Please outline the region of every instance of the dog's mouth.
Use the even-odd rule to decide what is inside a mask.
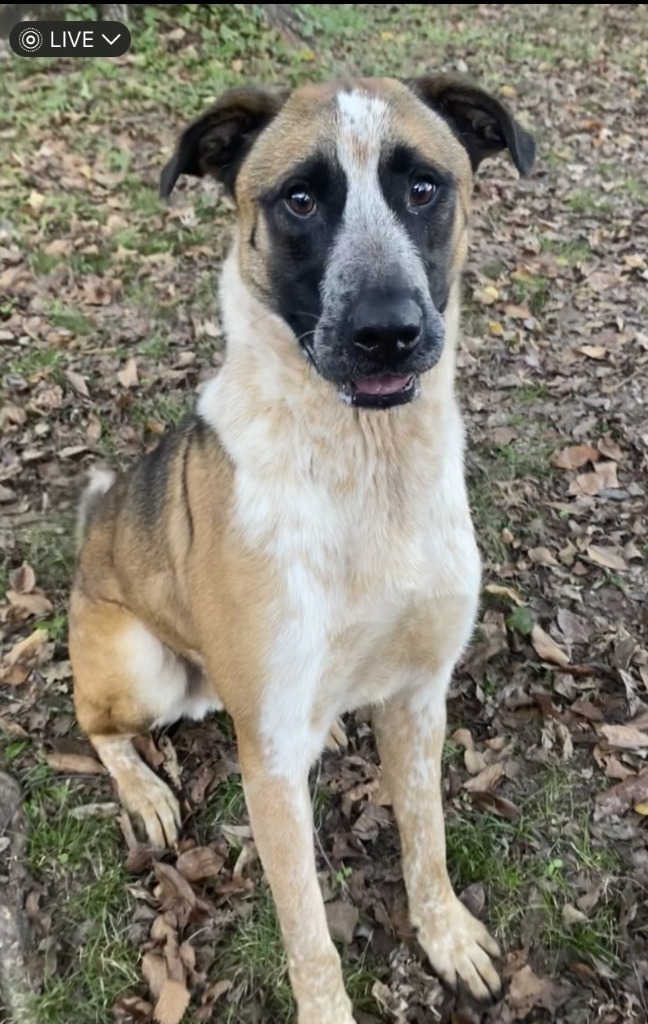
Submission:
[[[411,402],[419,393],[418,378],[413,374],[407,375],[383,375],[351,381],[349,389],[346,395],[352,406],[362,408],[385,409]]]

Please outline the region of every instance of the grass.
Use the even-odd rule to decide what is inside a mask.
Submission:
[[[255,1003],[262,1004],[268,1020],[276,1024],[293,1024],[295,1007],[287,972],[286,958],[270,890],[264,883],[256,890],[253,913],[234,924],[217,948],[212,973],[214,977],[232,977],[235,990],[255,995]],[[358,958],[344,949],[340,949],[346,986],[356,1011],[375,1011],[375,1004],[371,995],[371,988],[384,969],[384,965],[376,963],[366,949]],[[223,1007],[218,1018],[226,1024],[236,1024],[243,1019],[236,1004]]]
[[[52,918],[51,933],[56,943],[50,952],[56,961],[56,969],[46,970],[42,991],[33,1001],[39,1024],[84,1021],[88,1024],[105,1020],[106,1008],[112,1006],[121,993],[131,990],[137,982],[137,952],[128,937],[128,925],[132,919],[133,903],[128,890],[128,879],[122,867],[121,838],[114,820],[97,817],[77,820],[71,812],[82,803],[78,784],[56,781],[42,764],[31,772],[26,781],[25,813],[30,825],[26,863],[33,876],[47,886],[46,912]]]
[[[519,819],[513,822],[485,813],[478,813],[467,805],[465,811],[449,816],[447,827],[448,861],[453,881],[459,890],[475,882],[483,883],[486,895],[486,910],[493,932],[505,947],[511,944],[529,913],[534,919],[534,940],[548,973],[554,973],[572,958],[597,957],[612,966],[618,966],[620,953],[617,932],[622,864],[613,850],[596,842],[591,833],[590,815],[574,791],[574,774],[568,770],[545,769],[537,779],[535,791],[524,796]],[[574,885],[573,878],[586,876],[589,883],[604,882],[604,892],[599,904],[584,922],[568,927],[564,924],[563,911],[566,904],[575,905],[583,892]]]

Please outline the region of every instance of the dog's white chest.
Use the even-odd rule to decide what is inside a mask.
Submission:
[[[413,513],[411,525],[395,522],[388,503],[371,505],[372,488],[358,483],[357,493],[345,501],[337,500],[325,486],[282,483],[276,490],[241,472],[237,482],[237,519],[249,543],[270,554],[282,583],[268,611],[272,640],[265,681],[262,726],[276,771],[289,772],[296,758],[311,761],[319,752],[333,717],[345,710],[386,699],[402,682],[386,663],[390,645],[411,610],[460,581],[465,586],[465,571],[459,551],[462,545],[470,560],[474,546],[471,530],[457,546],[442,541],[437,552],[419,516]],[[430,497],[429,524],[434,517],[433,501]],[[475,588],[479,570],[475,560]]]

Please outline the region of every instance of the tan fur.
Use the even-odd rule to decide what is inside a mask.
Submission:
[[[304,358],[290,329],[267,307],[269,243],[258,201],[261,192],[315,150],[335,149],[337,83],[298,89],[250,152],[237,178],[237,240],[225,267],[222,290],[227,340],[226,364],[200,400],[203,427],[191,425],[174,433],[165,466],[153,489],[134,472],[118,479],[92,514],[71,598],[70,641],[78,719],[114,777],[125,806],[142,819],[152,842],[173,842],[180,814],[174,796],[139,760],[131,741],[184,700],[187,712],[223,704],[236,725],[244,786],[256,842],[275,897],[301,1024],[354,1024],[338,958],[330,939],[315,871],[307,770],[340,712],[369,703],[376,705],[374,727],[402,838],[404,871],[413,922],[434,967],[450,984],[462,979],[477,997],[496,991],[499,983],[490,959],[498,947],[452,893],[445,863],[440,781],[445,695],[454,662],[468,639],[476,608],[480,568],[463,481],[461,422],[454,398],[454,368],[458,326],[459,275],[465,255],[471,176],[467,155],[444,121],[421,106],[405,86],[389,79],[353,83],[388,100],[392,138],[404,138],[453,175],[458,183],[445,348],[439,364],[423,378],[421,399],[382,416],[344,408]],[[320,608],[326,625],[326,657],[311,689]],[[301,584],[315,611],[300,633],[297,607]],[[164,687],[180,696],[161,708]],[[248,241],[256,226],[256,248]]]

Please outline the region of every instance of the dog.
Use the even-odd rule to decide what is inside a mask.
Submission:
[[[125,809],[140,818],[152,844],[173,844],[180,826],[180,809],[172,791],[140,760],[131,741],[152,728],[224,707],[234,720],[244,789],[256,844],[271,887],[286,947],[299,1024],[354,1024],[338,955],[330,937],[317,878],[307,777],[333,723],[346,711],[370,704],[383,775],[397,820],[412,924],[432,967],[449,986],[461,983],[479,1000],[498,993],[497,944],[455,896],[447,874],[440,778],[446,695],[453,667],[472,634],[480,587],[480,564],[464,482],[462,421],[453,390],[461,285],[473,174],[483,159],[506,149],[521,175],[532,170],[535,142],[498,99],[462,78],[434,75],[411,80],[371,79],[305,85],[285,95],[250,87],[231,90],[185,130],[161,176],[161,194],[168,197],[180,175],[215,177],[234,198],[237,214],[234,243],[222,271],[220,295],[226,340],[224,366],[198,397],[197,411],[125,475],[99,474],[91,481],[81,507],[82,546],[71,597],[70,642],[77,719],[115,781]]]

